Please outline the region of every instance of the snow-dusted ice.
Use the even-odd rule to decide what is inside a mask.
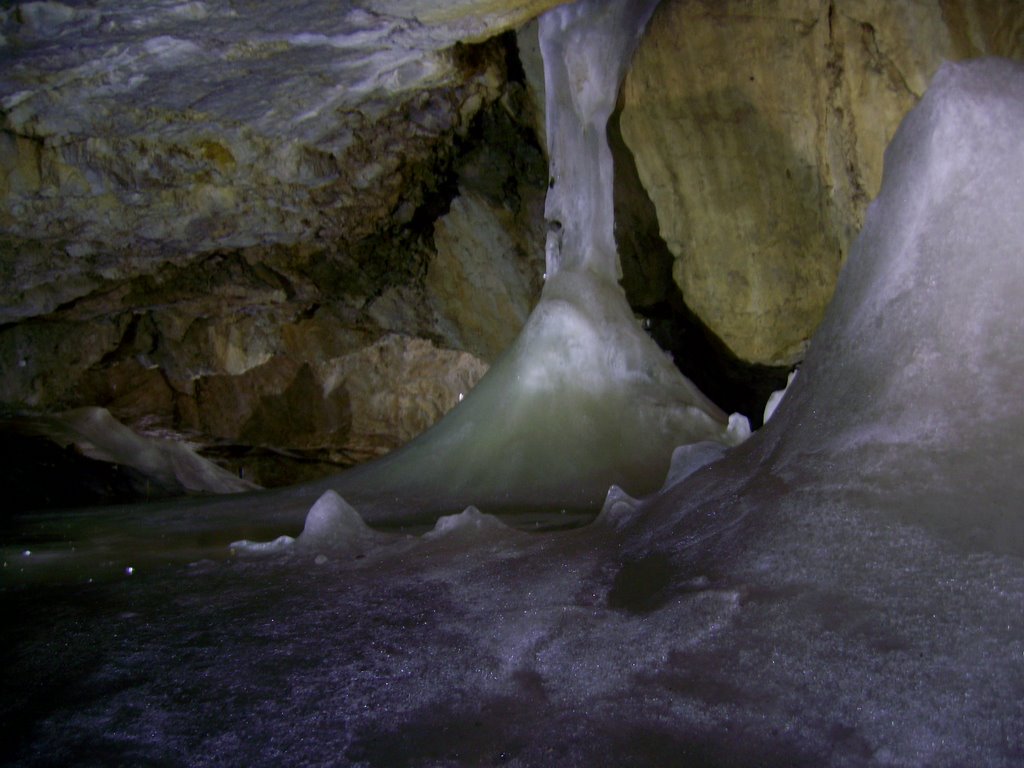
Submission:
[[[772,765],[1015,766],[1024,761],[1024,405],[1019,391],[1024,371],[1024,132],[1024,67],[1002,60],[944,65],[887,150],[883,187],[838,283],[837,294],[796,378],[767,426],[733,449],[695,429],[691,445],[665,458],[650,495],[605,486],[603,512],[589,527],[535,535],[512,530],[480,509],[455,508],[425,536],[367,531],[348,511],[349,495],[326,496],[306,526],[330,537],[386,536],[358,550],[290,546],[279,556],[140,563],[115,536],[105,557],[135,573],[93,584],[63,573],[60,586],[23,584],[31,569],[45,569],[47,540],[19,540],[4,550],[4,613],[21,617],[3,684],[4,755],[25,765],[72,763],[399,765]],[[601,407],[633,376],[654,393],[682,391],[655,371],[632,367],[643,351],[609,349],[598,359],[561,341],[546,352],[550,370],[513,351],[502,365],[519,373],[523,389],[467,398],[459,408],[483,418],[508,402],[524,409],[545,403],[527,396],[575,370],[594,441],[609,439],[596,420],[609,417],[637,443],[672,414],[655,407],[630,417]],[[191,512],[213,543],[259,538],[234,534],[238,519],[263,520],[263,536],[288,519],[294,537],[322,488],[225,500]],[[570,298],[547,305],[580,333],[618,323],[571,295],[609,286],[604,277],[557,281],[578,274],[563,261],[549,283]],[[147,519],[151,538],[182,536],[185,513],[164,507]],[[549,36],[605,3],[556,10],[543,26]],[[146,532],[138,513],[109,513],[111,528]],[[570,425],[553,409],[532,425],[552,421],[551,439]],[[500,433],[494,433],[476,454],[499,456]],[[573,46],[607,45],[575,28]],[[589,453],[559,455],[560,447],[544,461],[587,461]],[[725,417],[697,409],[717,431]],[[526,476],[528,463],[513,464],[509,477]],[[599,456],[629,456],[594,443]],[[605,385],[604,371],[630,372]]]

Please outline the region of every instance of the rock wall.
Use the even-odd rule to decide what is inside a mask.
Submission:
[[[720,2],[662,0],[624,86],[621,129],[658,216],[660,231],[674,257],[673,276],[686,304],[741,360],[785,366],[798,361],[833,292],[836,276],[881,181],[883,151],[903,116],[917,101],[942,60],[991,55],[1024,57],[1024,4],[966,0],[922,0],[894,3],[865,0],[771,0]]]
[[[524,322],[542,283],[544,160],[536,143],[509,116],[518,89],[509,85],[501,98],[483,109],[438,175],[454,197],[437,197],[405,227],[384,219],[376,233],[351,244],[338,240],[189,253],[187,265],[165,260],[139,275],[111,277],[79,299],[0,328],[0,402],[10,411],[52,412],[99,405],[142,434],[179,436],[255,484],[276,485],[326,473],[388,452],[428,427],[472,388]]]
[[[0,89],[0,409],[20,416],[99,405],[140,433],[186,439],[250,481],[274,485],[324,473],[384,453],[427,427],[469,390],[520,326],[540,289],[543,264],[542,210],[546,168],[516,64],[514,34],[497,35],[543,9],[545,2],[463,2],[439,12],[429,3],[398,0],[365,11],[358,2],[337,13],[316,0],[293,4],[255,2],[241,19],[222,3],[150,3],[96,3],[87,8],[28,2],[0,10],[0,46],[8,57]]]

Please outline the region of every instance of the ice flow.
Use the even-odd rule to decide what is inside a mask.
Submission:
[[[621,275],[613,231],[612,158],[605,134],[621,80],[657,0],[616,3],[587,0],[555,9],[541,18],[540,39],[544,62],[551,185],[546,202],[548,224],[547,279],[541,298],[517,340],[472,392],[448,416],[409,445],[376,462],[345,473],[328,483],[372,523],[424,521],[474,505],[486,512],[517,513],[560,508],[597,511],[610,485],[617,484],[636,496],[651,492],[661,486],[675,446],[703,441],[736,444],[748,434],[745,418],[726,416],[688,380],[637,325],[618,281]]]

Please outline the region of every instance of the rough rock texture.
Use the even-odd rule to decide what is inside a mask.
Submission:
[[[370,458],[381,455],[399,446],[426,429],[460,401],[486,372],[487,366],[469,353],[437,349],[427,340],[389,335],[377,343],[348,356],[323,363],[325,387],[333,391],[343,391],[350,403],[352,442],[361,441],[365,455],[359,458]]]
[[[510,233],[520,229],[503,220],[511,216],[505,209],[493,207],[476,194],[457,197],[449,213],[440,220],[435,235],[439,255],[432,260],[426,279],[440,313],[451,326],[460,346],[491,360],[511,344],[527,319],[541,279],[543,265],[527,256],[541,257],[543,250],[525,251],[535,240],[520,245],[514,242]]]
[[[356,281],[374,282],[345,254],[280,247],[206,256],[185,269],[165,265],[154,274],[119,283],[116,288],[46,315],[0,329],[0,354],[14,363],[0,380],[0,399],[10,405],[47,412],[89,405],[102,406],[131,427],[146,434],[177,433],[207,447],[207,452],[259,484],[290,482],[377,455],[407,440],[452,406],[487,369],[485,361],[426,339],[390,333],[369,314],[366,294],[334,294],[330,278],[314,285],[313,276],[343,271]],[[425,305],[424,288],[411,281],[405,289]],[[381,397],[396,400],[388,407]]]
[[[686,303],[739,358],[755,363],[790,364],[798,361],[833,292],[836,276],[869,203],[880,187],[882,153],[904,114],[916,103],[941,61],[983,55],[1024,56],[1024,5],[965,0],[882,3],[865,0],[821,0],[706,3],[687,0],[663,0],[624,84],[623,137],[635,156],[640,177],[657,210],[661,233],[675,257],[673,275]]]
[[[462,45],[459,39],[486,37],[539,9],[537,1],[478,18],[469,2],[423,24],[415,15],[426,3],[396,3],[409,18],[376,13],[355,5],[341,13],[330,3],[249,3],[243,14],[224,3],[96,3],[85,8],[52,3],[26,3],[0,13],[8,62],[0,86],[0,228],[3,232],[3,321],[41,314],[89,292],[110,279],[148,272],[168,258],[181,262],[211,249],[330,240],[353,242],[374,233],[383,220],[406,223],[437,184],[434,171],[481,106],[500,96],[504,51],[492,44]]]
[[[440,321],[441,334],[459,347],[492,361],[515,340],[540,292],[544,273],[544,200],[548,167],[529,125],[531,111],[526,93],[519,87],[506,102],[508,109],[492,110],[482,115],[481,145],[457,164],[460,194],[452,202],[448,213],[438,220],[433,233],[437,254],[430,262],[425,282]],[[526,117],[525,125],[509,115],[519,109]]]
[[[141,2],[131,3],[20,3],[0,11],[0,279],[0,402],[18,414],[100,405],[138,432],[185,437],[255,483],[290,482],[376,455],[406,440],[454,404],[516,333],[540,288],[543,233],[539,225],[547,171],[509,32],[553,2],[373,3],[248,3],[243,14],[225,2]]]
[[[210,376],[195,381],[191,427],[208,439],[223,441],[221,450],[211,449],[211,454],[246,478],[265,485],[278,485],[378,457],[406,442],[448,412],[488,369],[486,364],[468,353],[438,348],[427,340],[390,334],[350,353],[301,363],[282,355],[240,376]]]

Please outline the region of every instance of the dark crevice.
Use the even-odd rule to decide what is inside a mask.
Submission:
[[[449,213],[453,201],[464,191],[471,190],[483,195],[491,202],[518,213],[521,203],[520,185],[543,187],[547,169],[539,142],[530,125],[516,121],[510,113],[525,112],[525,89],[512,79],[501,98],[479,110],[471,120],[463,136],[453,135],[451,146],[435,154],[432,162],[416,174],[423,186],[419,201],[413,211],[402,216],[397,209],[391,217],[401,223],[391,223],[347,248],[347,254],[358,267],[362,279],[357,278],[369,305],[390,287],[416,284],[424,279],[431,260],[435,253],[434,230],[436,222]],[[524,77],[513,33],[481,46],[457,45],[452,53],[462,65],[471,68],[481,65],[477,58],[494,56],[494,45],[502,46],[506,70],[511,78]],[[326,287],[336,281],[328,280],[319,284]]]
[[[727,346],[688,306],[672,276],[673,255],[660,234],[656,210],[640,179],[634,159],[622,136],[620,125],[622,102],[621,93],[619,103],[609,122],[607,134],[615,165],[614,174],[615,235],[623,273],[622,285],[631,306],[660,347],[670,353],[679,370],[726,413],[739,412],[748,417],[753,428],[761,426],[764,406],[770,393],[785,386],[789,368],[748,363],[736,357]]]
[[[130,467],[87,458],[74,445],[62,446],[45,437],[33,434],[22,428],[17,420],[0,422],[0,460],[5,468],[5,507],[8,512],[127,503],[179,496],[186,492],[180,487],[167,485]]]
[[[525,86],[527,81],[526,74],[520,55],[516,33],[510,30],[499,36],[498,39],[505,48],[506,55],[505,59],[506,77],[508,83],[514,83]]]
[[[152,331],[149,315],[133,311],[120,341],[116,347],[105,354],[94,367],[99,368],[110,366],[141,353],[149,354],[156,350],[156,339]]]
[[[785,386],[790,368],[755,364],[738,359],[728,348],[683,302],[677,289],[666,303],[643,308],[640,312],[647,322],[650,334],[660,347],[670,353],[680,371],[727,413],[739,412],[748,417],[752,428],[760,427],[763,420],[763,409],[771,393]]]
[[[304,320],[310,320],[314,318],[322,305],[318,302],[313,302],[299,311],[296,315],[295,320],[296,322],[300,322]]]

